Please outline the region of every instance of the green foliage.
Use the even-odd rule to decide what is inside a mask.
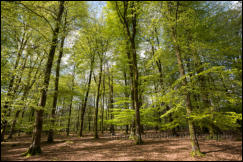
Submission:
[[[63,17],[59,33],[59,37],[52,68],[45,107],[38,106],[41,96],[41,90],[43,86],[46,64],[53,30],[56,23],[56,19],[59,2],[46,2],[22,1],[20,2],[1,2],[1,123],[5,120],[11,123],[15,120],[15,115],[20,109],[20,114],[25,111],[24,117],[17,116],[16,129],[32,133],[34,122],[33,110],[44,110],[43,130],[47,131],[51,128],[58,132],[66,129],[70,105],[72,101],[71,122],[71,130],[78,130],[76,124],[81,115],[80,108],[83,104],[88,87],[88,80],[91,70],[92,75],[84,122],[86,130],[88,121],[93,125],[94,109],[97,93],[98,78],[101,64],[103,69],[99,108],[99,125],[101,121],[101,116],[103,112],[104,127],[108,128],[111,124],[121,126],[132,124],[135,118],[135,112],[132,108],[132,94],[131,85],[134,71],[131,71],[128,57],[132,51],[128,31],[120,19],[125,15],[129,25],[128,29],[132,32],[132,22],[136,14],[136,36],[134,36],[138,75],[138,92],[140,108],[141,123],[147,128],[158,128],[162,130],[169,130],[176,127],[187,127],[188,118],[203,130],[203,128],[213,126],[223,131],[228,130],[236,130],[242,127],[242,7],[239,3],[195,1],[181,2],[174,1],[152,2],[105,2],[101,13],[96,13],[87,2],[65,2],[65,11],[67,24],[65,32],[63,24],[65,18]],[[60,38],[65,34],[64,54],[61,62],[55,125],[51,126],[51,112],[54,94],[56,63],[60,49]],[[182,77],[179,70],[177,52],[180,51],[180,60],[185,74]],[[187,112],[186,96],[189,96],[192,112]],[[72,72],[75,64],[75,76]],[[113,88],[113,93],[111,93],[111,83]],[[71,84],[74,77],[74,86]],[[111,106],[111,97],[114,101]]]
[[[132,124],[132,123],[134,119],[135,111],[131,109],[123,109],[119,108],[115,108],[112,110],[112,114],[114,114],[114,119],[107,120],[106,124],[107,123],[108,124],[112,124],[120,126]]]

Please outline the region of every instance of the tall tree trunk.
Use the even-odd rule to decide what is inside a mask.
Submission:
[[[109,82],[109,87],[110,91],[109,98],[110,96],[109,103],[109,109],[110,119],[113,119],[113,113],[112,115],[113,109],[113,80],[112,71],[110,71],[108,76]],[[112,123],[110,126],[110,133],[113,135],[115,135],[115,131],[114,126]]]
[[[188,121],[190,137],[191,140],[192,150],[193,155],[199,155],[201,154],[197,138],[195,131],[195,128],[193,122],[191,118],[189,118]],[[182,62],[179,46],[180,45],[176,45],[175,48],[177,58],[178,66],[180,74],[180,77],[183,77],[185,74],[184,68]],[[192,107],[191,103],[190,96],[189,92],[187,92],[185,100],[186,102],[186,107],[187,115],[190,117],[192,111]],[[175,30],[172,35],[173,37],[174,42],[176,42],[176,39]],[[186,79],[183,79],[183,86],[186,86],[187,84],[187,83]]]
[[[192,107],[190,97],[190,93],[188,92],[187,91],[185,97],[187,116],[189,117],[188,119],[188,123],[190,136],[192,148],[192,155],[201,155],[201,154],[197,138],[195,131],[195,128],[192,120],[190,117],[192,111]],[[176,3],[175,16],[175,20],[174,18],[175,24],[175,26],[172,26],[171,31],[172,35],[172,39],[174,43],[175,51],[177,59],[179,71],[180,73],[180,77],[184,77],[185,75],[185,71],[183,66],[182,61],[180,50],[180,46],[178,45],[177,34],[177,20],[179,15],[178,11],[180,4],[180,3],[178,0]],[[182,82],[183,86],[187,86],[187,83],[186,78],[182,80]],[[168,3],[168,8],[172,8],[171,7]],[[171,9],[169,13],[171,16]]]
[[[101,58],[100,61],[100,67],[99,78],[97,90],[97,94],[96,105],[95,111],[94,126],[94,138],[99,138],[98,135],[98,110],[99,104],[100,90],[101,80],[102,82],[101,78],[102,80],[102,65],[103,67],[102,62],[103,62]]]
[[[127,88],[128,84],[127,81],[127,77],[125,69],[124,70],[123,72],[125,85]],[[125,87],[125,92],[124,93],[126,100],[129,98],[129,91],[128,93],[126,88]],[[129,109],[129,103],[127,102],[124,104],[126,105],[126,109]],[[128,129],[129,129],[127,124],[126,126],[125,133],[128,134]]]
[[[79,115],[81,111],[81,105],[79,103],[79,106],[77,116],[76,128],[76,132],[74,133],[77,133],[80,126],[80,118],[79,120],[80,116],[81,115]]]
[[[140,114],[140,110],[139,112],[140,107],[138,93],[138,78],[139,80],[137,65],[136,51],[135,40],[137,24],[137,12],[132,9],[131,12],[132,15],[131,20],[131,24],[128,23],[127,15],[124,15],[123,18],[123,24],[126,30],[126,33],[130,42],[130,50],[131,56],[129,57],[129,61],[130,59],[132,63],[131,69],[133,73],[132,79],[131,92],[133,96],[132,95],[133,102],[132,100],[133,108],[135,108],[135,112],[136,136],[136,144],[142,144],[143,142],[141,136]],[[129,9],[127,8],[135,8],[135,2],[131,2],[129,7],[129,4],[128,2],[123,2],[124,4],[124,11],[126,11]],[[128,27],[132,25],[132,29],[129,28],[131,27]]]
[[[11,128],[10,133],[8,137],[8,139],[11,139],[14,133],[15,129],[16,122],[20,112],[21,112],[21,110],[17,110],[15,114],[13,122]],[[30,89],[30,87],[26,87],[23,95],[21,99],[23,102],[25,100]]]
[[[17,110],[14,117],[11,127],[10,133],[8,137],[8,139],[11,139],[13,134],[14,134],[14,132],[16,121],[19,115],[20,111],[21,110]],[[22,71],[19,79],[17,82],[18,85],[13,88],[14,94],[15,94],[20,84],[24,70],[28,56],[28,54],[25,59],[22,67]],[[30,77],[28,77],[28,78],[27,85],[25,87],[23,96],[21,97],[21,101],[24,101],[27,96],[28,92],[31,87],[28,87],[31,85],[28,85],[29,82],[30,84]],[[30,73],[33,70],[29,70]]]
[[[36,116],[35,125],[32,138],[32,143],[29,148],[27,152],[24,154],[28,155],[26,154],[32,155],[41,153],[41,137],[43,118],[43,107],[44,108],[46,103],[46,99],[49,83],[50,77],[53,61],[54,56],[56,47],[57,46],[58,36],[61,20],[62,15],[64,10],[64,1],[60,1],[59,10],[56,23],[56,26],[53,32],[53,36],[50,50],[45,70],[44,77],[43,87],[41,90],[41,95],[39,105],[42,108],[38,110],[36,110]]]
[[[83,132],[84,118],[86,107],[89,94],[90,87],[92,76],[93,69],[94,57],[91,58],[91,63],[89,76],[88,81],[88,86],[85,97],[84,101],[82,105],[81,112],[81,118],[80,116],[81,120],[80,131],[79,135],[80,137],[83,136]]]
[[[104,127],[103,123],[104,119],[103,120],[104,116],[104,111],[105,97],[105,74],[103,74],[103,84],[102,99],[102,104],[101,119],[101,131],[102,135],[104,133],[103,130],[104,132]],[[105,70],[105,67],[104,68]]]
[[[56,72],[55,85],[55,89],[53,99],[53,101],[51,115],[51,128],[49,130],[48,135],[47,142],[51,143],[53,142],[53,138],[54,132],[53,128],[55,124],[55,113],[57,104],[58,96],[59,77],[60,69],[61,60],[63,55],[63,49],[66,31],[66,11],[65,13],[65,17],[62,37],[61,40],[61,44],[59,53],[56,67]]]
[[[68,121],[67,128],[67,136],[69,136],[70,129],[70,125],[71,115],[72,108],[73,94],[71,94],[71,98],[70,102],[69,111]],[[76,69],[75,65],[74,65],[72,82],[71,93],[73,93],[74,84],[75,74],[75,67]]]
[[[2,109],[4,115],[3,117],[2,115],[1,130],[1,141],[4,141],[4,138],[6,130],[8,123],[4,116],[7,116],[5,117],[9,117],[10,116],[10,112],[11,110],[9,108],[10,103],[9,101],[5,101],[3,108],[3,111]],[[13,71],[17,70],[18,64],[19,66],[19,62],[21,58],[21,57],[26,45],[29,38],[30,37],[25,38],[26,36],[26,34],[24,30],[23,37],[20,43],[20,48],[18,49],[17,56],[14,67]],[[12,75],[9,83],[7,95],[8,98],[14,98],[13,88],[15,79],[15,75]]]

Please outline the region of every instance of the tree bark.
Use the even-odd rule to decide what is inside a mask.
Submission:
[[[186,92],[185,99],[186,105],[186,109],[188,118],[189,132],[191,141],[192,149],[192,154],[195,155],[199,155],[201,154],[198,142],[195,131],[195,128],[192,120],[190,117],[192,111],[192,107],[190,97],[190,93],[188,92]],[[178,15],[179,15],[178,11],[180,4],[180,2],[178,1],[176,2],[175,17],[175,25],[171,27],[172,39],[174,43],[175,54],[176,54],[178,66],[180,74],[180,77],[184,77],[185,75],[185,71],[183,66],[182,61],[180,50],[180,46],[178,45],[177,34],[177,23]],[[182,81],[183,86],[185,86],[187,85],[187,81],[185,77]],[[170,7],[168,3],[168,8],[171,8],[171,5]],[[171,9],[169,13],[170,15],[171,13]]]
[[[112,115],[113,107],[113,80],[112,71],[111,71],[108,76],[109,80],[109,87],[110,91],[109,98],[110,96],[109,103],[109,109],[110,119],[113,119],[113,113]],[[111,135],[115,135],[115,131],[114,126],[112,123],[110,126],[110,131]]]
[[[49,54],[45,70],[44,80],[43,87],[41,90],[41,95],[39,105],[42,108],[37,110],[36,111],[36,116],[35,125],[32,138],[32,143],[29,148],[27,152],[24,154],[29,155],[27,154],[32,155],[41,153],[41,137],[43,118],[43,108],[44,108],[46,103],[46,99],[49,83],[50,77],[53,61],[54,56],[56,47],[57,46],[58,36],[60,25],[61,19],[64,9],[64,1],[60,1],[59,10],[57,18],[56,26],[54,31],[53,32],[53,36]]]
[[[103,126],[104,118],[104,111],[105,97],[105,74],[103,74],[103,84],[102,99],[102,104],[101,119],[101,132],[103,135],[104,131],[104,124]],[[104,68],[105,70],[105,67]]]
[[[53,128],[55,124],[55,113],[57,104],[58,96],[59,77],[60,69],[61,60],[63,55],[63,49],[66,31],[66,13],[65,15],[64,26],[63,30],[63,34],[61,40],[61,44],[59,53],[56,67],[56,72],[55,85],[55,89],[53,99],[53,101],[51,115],[51,128],[49,129],[47,142],[51,143],[53,142],[53,138],[54,132]]]
[[[192,151],[194,155],[198,155],[201,154],[197,138],[195,131],[195,127],[193,123],[192,119],[190,119],[190,116],[192,111],[192,107],[191,103],[190,96],[189,92],[187,92],[185,100],[186,100],[186,108],[188,119],[189,130],[191,142],[192,147]],[[184,68],[182,62],[181,56],[179,48],[179,45],[176,45],[175,48],[177,59],[180,75],[180,77],[183,77],[185,74]],[[184,79],[183,80],[183,86],[186,86],[187,84],[186,78]],[[175,43],[176,41],[176,36],[174,31],[173,33],[173,39]]]
[[[126,71],[124,69],[123,73],[124,77],[124,82],[126,87],[128,86],[127,79]],[[129,91],[128,93],[126,88],[125,89],[125,90],[124,94],[126,99],[130,98],[129,97]],[[129,129],[127,124],[126,126],[125,133],[128,134],[128,129]],[[125,103],[126,105],[126,109],[129,109],[129,103]]]
[[[102,71],[103,67],[102,69],[103,64],[102,66],[103,61],[104,60],[100,59],[100,67],[99,78],[97,90],[97,94],[96,105],[95,111],[94,126],[94,138],[97,138],[95,139],[99,138],[98,135],[98,110],[99,104],[100,90],[101,80],[102,82],[101,78],[102,80]]]
[[[18,64],[19,66],[19,62],[21,58],[21,57],[26,45],[29,38],[24,38],[26,37],[26,33],[24,31],[23,36],[23,37],[20,42],[20,47],[17,53],[17,57],[15,63],[13,71],[17,70]],[[15,75],[12,75],[10,80],[8,88],[7,97],[12,98],[13,98],[14,94],[13,93],[13,88],[15,79]],[[3,117],[2,116],[1,129],[2,127],[1,136],[1,141],[4,141],[4,138],[6,130],[8,124],[7,120]],[[10,102],[9,101],[5,101],[3,108],[3,114],[7,116],[8,118],[10,115],[10,111],[12,110],[8,109],[10,104]]]
[[[89,72],[88,86],[85,97],[84,101],[82,105],[81,114],[81,118],[80,116],[81,120],[80,131],[79,136],[81,137],[83,136],[83,132],[84,118],[86,107],[89,94],[90,87],[92,76],[93,69],[94,57],[92,57],[91,59],[90,74]]]
[[[122,23],[127,37],[129,42],[129,52],[127,52],[129,61],[131,61],[130,68],[130,74],[132,79],[131,90],[132,103],[133,107],[135,110],[135,115],[136,135],[136,139],[135,137],[136,144],[142,144],[143,142],[141,136],[140,116],[140,110],[139,112],[140,107],[138,93],[138,78],[139,80],[137,65],[135,38],[137,32],[136,27],[137,29],[137,11],[134,11],[137,6],[134,1],[126,2],[128,1],[123,1],[123,13],[121,13],[121,11],[116,1],[116,10],[121,23]],[[131,9],[131,17],[129,20],[128,13],[129,9]]]
[[[68,121],[67,128],[67,136],[69,136],[70,129],[70,125],[71,115],[72,108],[73,94],[71,94],[71,98],[70,102],[69,111]],[[74,84],[75,76],[75,67],[76,69],[75,65],[74,65],[72,82],[71,93],[73,93]]]

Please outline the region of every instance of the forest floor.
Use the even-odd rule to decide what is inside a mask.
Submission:
[[[68,137],[59,135],[55,135],[55,142],[51,144],[46,142],[47,137],[43,134],[42,139],[42,154],[29,157],[23,156],[22,155],[27,149],[31,142],[31,136],[23,135],[14,137],[13,139],[1,143],[1,161],[23,160],[28,161],[42,160],[43,161],[61,161],[65,160],[74,161],[92,161],[94,160],[111,161],[167,161],[171,160],[176,161],[182,161],[186,160],[189,161],[193,160],[202,161],[216,161],[227,160],[242,161],[242,139],[240,136],[231,138],[218,140],[208,140],[204,138],[199,138],[200,149],[206,155],[202,157],[194,157],[190,156],[191,146],[189,138],[165,137],[154,138],[149,136],[143,139],[144,144],[140,145],[135,145],[133,141],[128,139],[114,139],[110,138],[110,135],[106,134],[95,140],[90,134],[84,137],[77,137],[77,135],[72,135]]]

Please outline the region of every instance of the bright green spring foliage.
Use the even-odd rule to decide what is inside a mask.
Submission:
[[[127,3],[119,2],[65,2],[65,11],[68,30],[64,33],[63,25],[60,26],[59,37],[65,34],[64,51],[60,69],[59,87],[54,131],[61,132],[66,130],[70,105],[72,101],[70,132],[78,132],[80,128],[81,112],[88,86],[89,74],[92,73],[91,77],[90,90],[87,100],[86,110],[84,114],[84,131],[92,131],[96,103],[100,66],[102,66],[102,77],[98,107],[98,130],[109,130],[111,125],[122,126],[132,125],[135,119],[135,111],[132,104],[132,76],[128,56],[132,52],[126,28],[121,23],[122,16],[126,15],[130,31],[136,30],[135,42],[138,74],[138,101],[140,108],[141,125],[146,129],[169,130],[176,128],[187,129],[187,119],[192,119],[198,131],[214,129],[218,131],[238,131],[242,129],[242,2],[181,1],[178,9],[176,1],[148,1],[144,2],[128,3],[135,6],[125,9]],[[20,2],[1,2],[1,119],[8,122],[6,129],[8,134],[16,118],[16,130],[31,133],[33,129],[35,118],[34,111],[42,108],[38,106],[42,86],[44,71],[56,18],[57,2],[48,2],[22,1]],[[44,109],[43,130],[50,130],[50,117],[53,99],[57,57],[60,50],[60,40],[58,40],[57,48],[55,53],[48,92],[46,105]],[[186,75],[180,77],[175,47],[179,47],[183,67]],[[192,109],[191,115],[187,115],[185,97],[189,93]],[[71,83],[74,64],[76,68],[73,89]],[[132,28],[131,22],[136,14],[136,28]],[[182,84],[185,78],[188,84]]]

